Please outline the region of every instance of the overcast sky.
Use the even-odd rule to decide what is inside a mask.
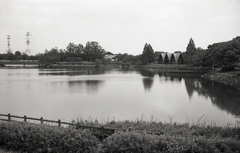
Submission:
[[[240,36],[240,0],[0,0],[0,53],[6,52],[7,48],[7,35],[11,35],[11,48],[13,52],[18,50],[24,52],[26,48],[26,33],[30,31],[30,48],[32,53],[43,53],[45,49],[49,50],[54,47],[65,48],[71,42],[85,45],[87,41],[96,41],[107,51],[114,53],[127,53],[135,55],[141,54],[145,43],[150,43],[155,51],[164,51],[168,52],[181,51],[185,51],[190,38],[192,37],[197,47],[207,48],[208,45],[217,42],[227,41],[237,36]]]

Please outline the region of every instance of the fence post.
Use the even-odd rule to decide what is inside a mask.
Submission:
[[[11,120],[11,116],[9,112],[8,117],[8,121],[10,121]]]
[[[24,117],[24,122],[27,122],[27,118],[25,114]]]
[[[59,118],[58,123],[59,127],[61,127],[61,120]]]
[[[43,117],[40,118],[41,124],[43,124]]]

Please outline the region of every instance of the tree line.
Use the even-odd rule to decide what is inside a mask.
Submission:
[[[232,39],[232,40],[224,42],[214,43],[208,46],[207,49],[203,49],[199,47],[197,48],[194,46],[192,51],[187,51],[183,53],[184,58],[185,62],[198,66],[207,67],[234,67],[234,65],[240,61],[240,36],[237,37]]]
[[[49,50],[46,49],[44,53],[42,53],[35,55],[28,55],[19,51],[16,51],[15,54],[11,53],[4,54],[0,54],[0,60],[37,60],[40,62],[49,62],[53,63],[62,62],[75,62],[88,61],[93,62],[100,61],[104,61],[104,55],[107,53],[104,48],[100,46],[98,42],[92,41],[88,41],[85,46],[79,44],[69,43],[65,49],[53,48]],[[239,62],[240,52],[240,38],[239,36],[229,41],[217,43],[214,43],[208,46],[207,49],[203,49],[200,47],[196,47],[192,38],[190,40],[186,48],[186,50],[183,54],[184,63],[194,65],[194,66],[213,67],[230,66],[235,64]],[[156,53],[153,48],[150,44],[146,43],[143,48],[142,53],[138,55],[131,55],[127,53],[121,54],[122,53],[117,54],[117,61],[134,63],[137,64],[142,64],[157,63],[159,54]]]

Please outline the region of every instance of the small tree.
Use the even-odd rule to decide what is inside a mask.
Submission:
[[[22,59],[21,54],[21,52],[20,51],[16,51],[15,54],[15,59],[17,60],[21,60]]]
[[[23,52],[22,54],[22,58],[23,60],[27,60],[28,56],[27,54]]]
[[[151,63],[155,61],[154,51],[151,45],[146,43],[144,47],[143,52],[141,58],[142,63],[144,64]]]
[[[194,54],[194,53],[197,49],[196,50],[195,44],[192,38],[191,38],[187,46],[186,51],[187,54]]]
[[[99,42],[90,41],[92,42],[87,42],[83,52],[84,60],[91,61],[93,62],[94,61],[97,59],[103,59],[105,51],[98,43]]]
[[[7,60],[15,60],[15,55],[12,53],[8,53],[7,56]]]

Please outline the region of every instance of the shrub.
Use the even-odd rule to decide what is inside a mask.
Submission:
[[[237,152],[240,148],[240,142],[235,139],[224,139],[220,137],[213,137],[209,139],[203,136],[196,136],[192,135],[184,136],[175,135],[177,136],[164,135],[158,136],[145,133],[139,133],[134,131],[132,132],[118,132],[114,134],[105,140],[104,139],[103,143],[101,147],[103,152],[160,152],[215,152]]]
[[[101,124],[96,121],[85,121],[81,120],[77,122],[86,125],[101,125],[113,127],[118,127],[120,131],[118,131],[101,142],[95,137],[91,131],[82,129],[78,130],[72,127],[59,128],[58,126],[53,126],[20,122],[0,122],[0,149],[23,152],[238,152],[240,149],[240,143],[239,138],[240,128],[238,127],[233,128],[227,127],[209,127],[211,126],[204,127],[197,125],[190,126],[189,124],[165,123],[150,121],[152,122],[140,121],[111,121],[104,124]],[[164,130],[164,134],[158,135],[153,134],[154,132],[159,133]],[[126,129],[132,129],[130,131]]]
[[[61,128],[53,126],[35,124],[19,123],[7,122],[0,124],[0,147],[4,149],[9,150],[25,152],[70,152],[68,151],[75,152],[91,152],[97,148],[98,140],[95,136],[93,136],[91,132],[86,130],[78,130],[71,128]]]

